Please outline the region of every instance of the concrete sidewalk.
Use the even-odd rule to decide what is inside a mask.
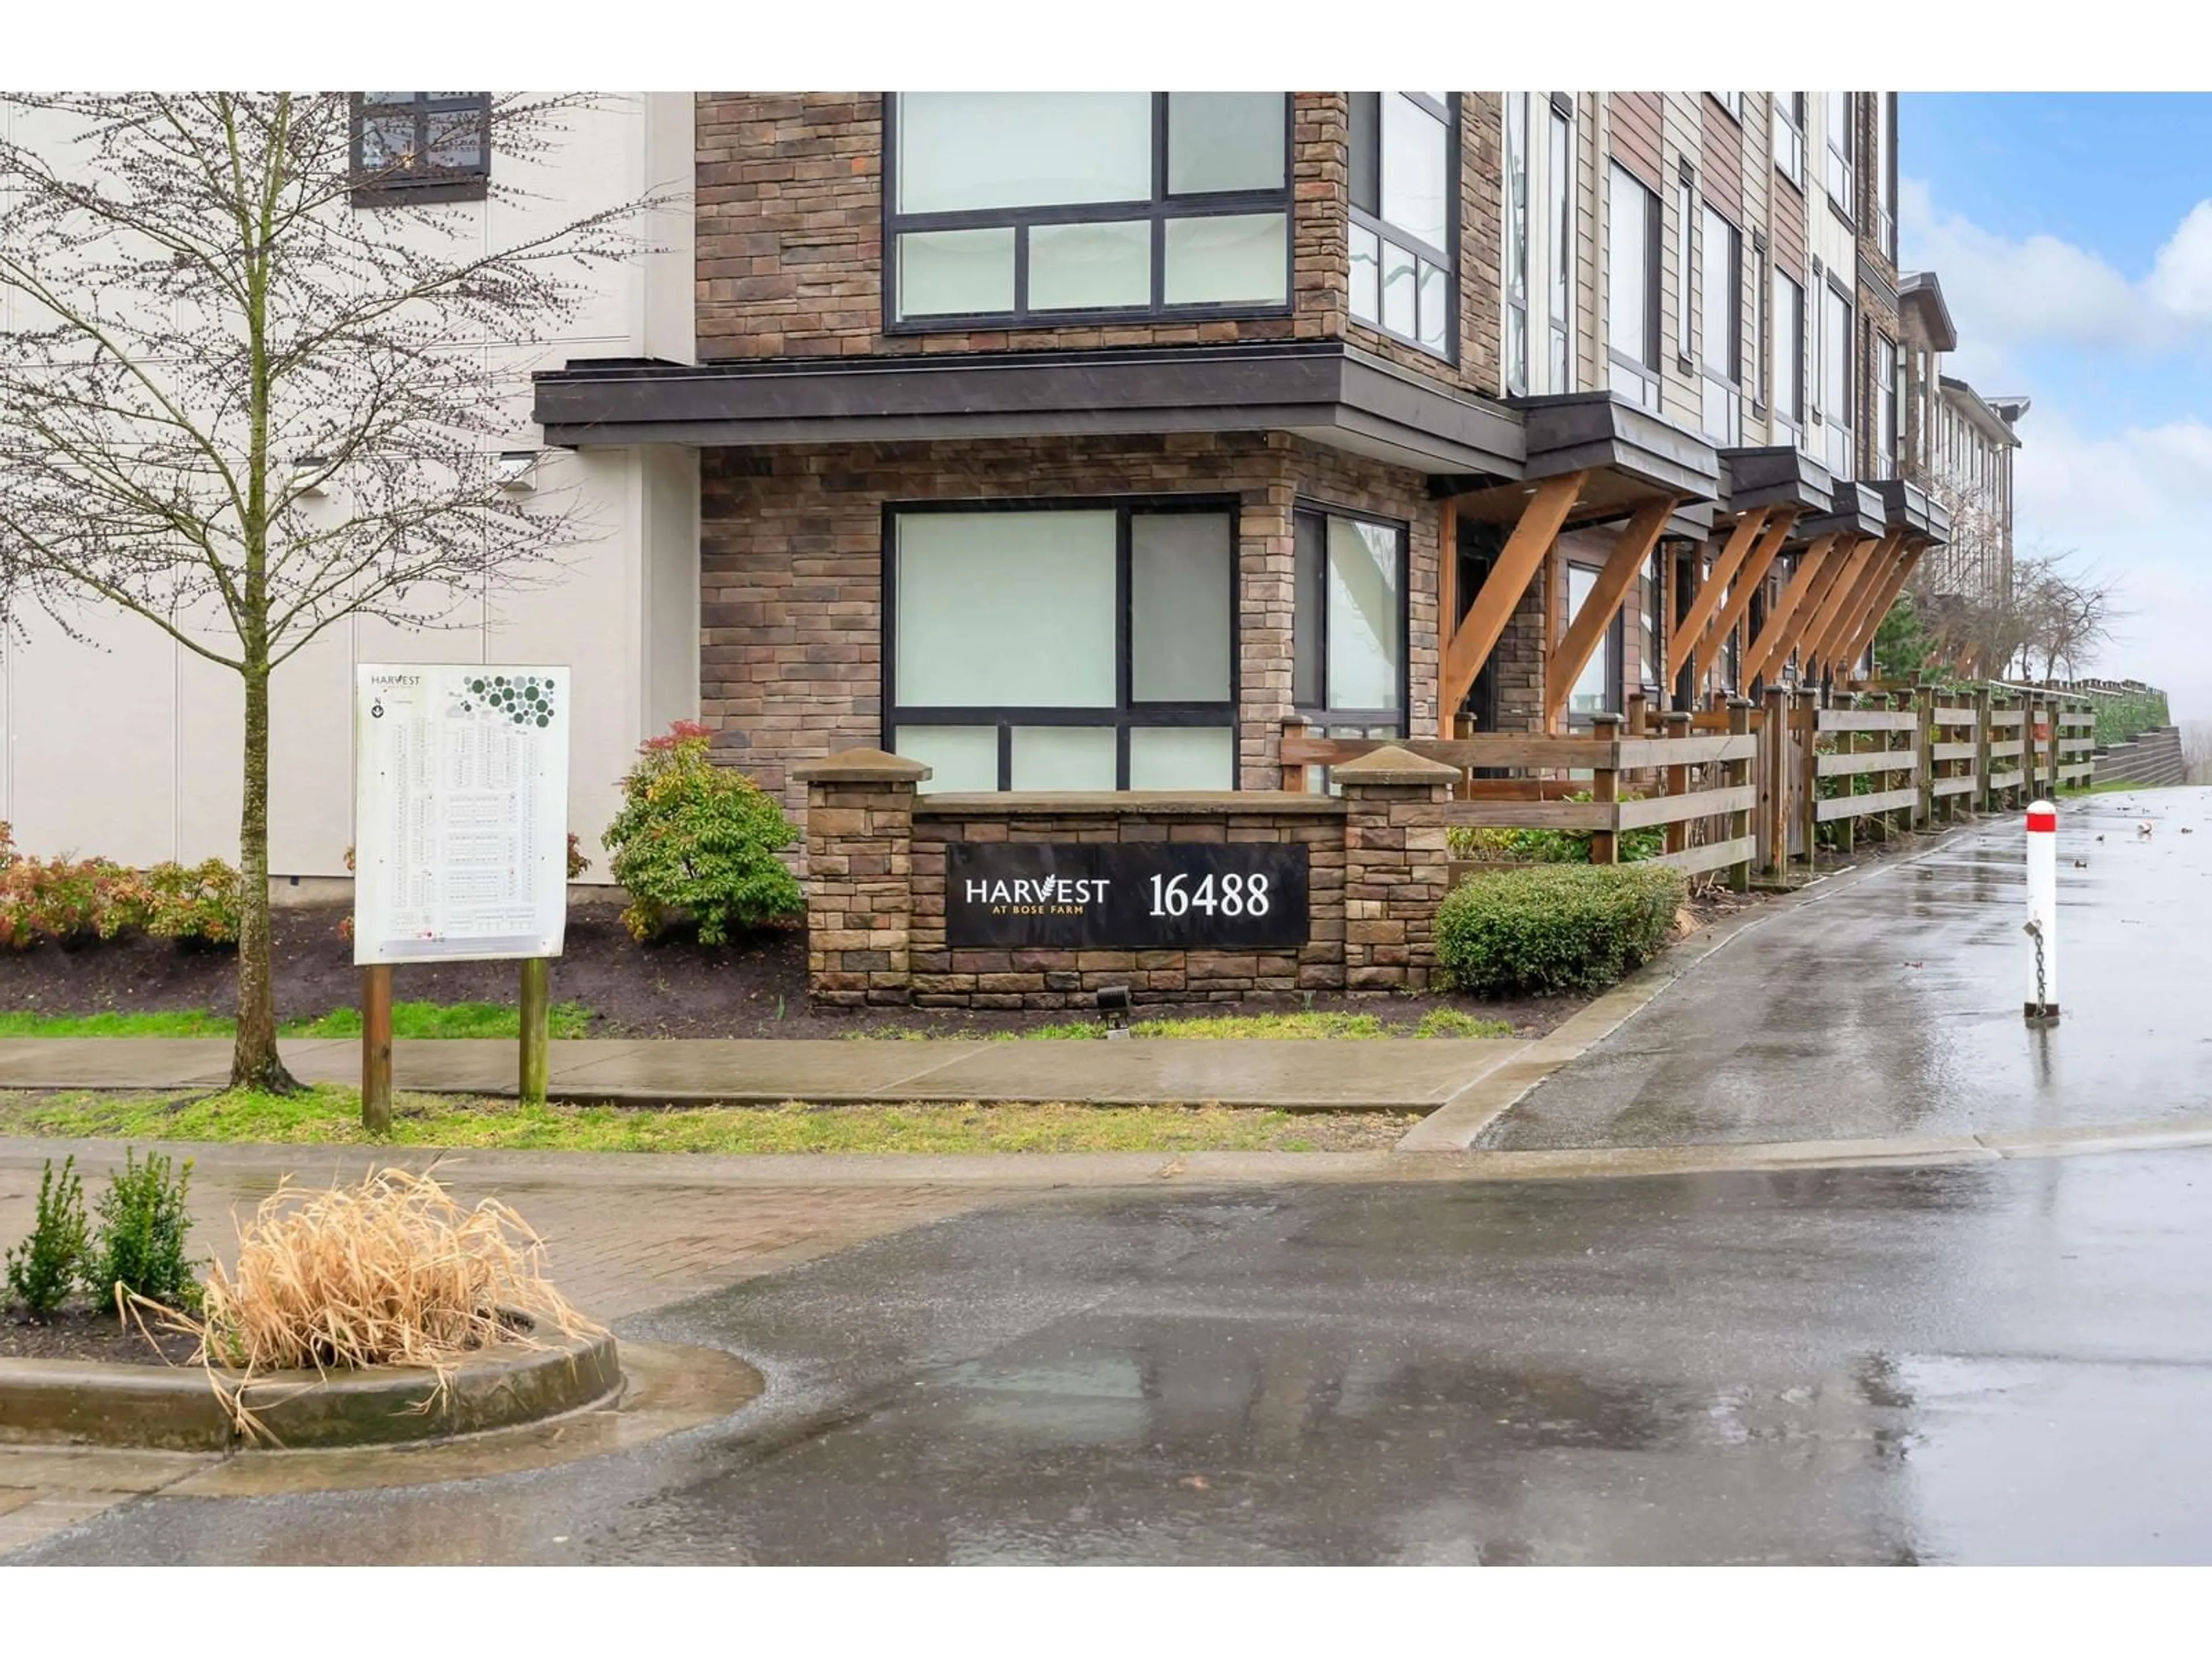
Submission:
[[[1360,1109],[1435,1111],[1534,1046],[1514,1039],[1209,1040],[1133,1038],[1127,1041],[586,1040],[552,1042],[550,1095],[556,1100],[654,1104],[920,1102],[1012,1103],[1071,1101],[1104,1105],[1206,1103],[1301,1110]],[[229,1074],[228,1039],[21,1038],[0,1041],[0,1090],[221,1088]],[[496,1096],[516,1092],[517,1046],[512,1040],[407,1040],[395,1043],[395,1085],[404,1091]],[[355,1040],[295,1040],[279,1045],[295,1074],[307,1083],[358,1083],[360,1048]]]

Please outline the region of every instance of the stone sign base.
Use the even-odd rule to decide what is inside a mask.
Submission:
[[[1426,989],[1434,965],[1434,915],[1449,883],[1444,813],[1456,769],[1390,747],[1334,769],[1339,797],[1271,792],[1105,792],[919,794],[929,769],[879,750],[849,750],[796,769],[809,791],[805,823],[811,996],[819,1004],[1046,1010],[1094,1007],[1100,989],[1126,987],[1133,1003],[1217,1001],[1311,991],[1389,992]],[[1194,943],[1180,948],[1117,949],[1078,938],[1085,923],[1071,905],[1063,943],[1015,948],[954,948],[946,935],[947,848],[998,842],[1061,845],[1272,843],[1307,848],[1307,912],[1297,945],[1226,951],[1203,943],[1223,899],[1197,875],[1160,908],[1181,902]],[[1155,945],[1176,931],[1170,918],[1156,923]]]

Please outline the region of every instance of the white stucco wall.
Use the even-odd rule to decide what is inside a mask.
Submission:
[[[533,590],[465,595],[447,629],[413,633],[368,617],[337,623],[278,671],[272,685],[271,872],[279,876],[340,876],[351,834],[350,683],[356,661],[560,662],[572,667],[576,696],[569,819],[605,878],[598,836],[617,805],[617,783],[641,738],[697,710],[696,464],[687,452],[544,451],[537,477],[541,494],[571,489],[599,533],[565,553],[557,576]],[[238,679],[137,619],[90,610],[74,619],[82,643],[41,615],[26,616],[24,637],[0,643],[0,815],[25,851],[104,855],[134,863],[237,856],[242,699]],[[495,156],[495,177],[545,199],[440,210],[475,215],[488,245],[669,184],[688,188],[694,163],[690,94],[604,94],[599,106],[575,117],[560,148],[535,165]],[[640,216],[652,252],[620,269],[590,273],[593,292],[559,337],[523,350],[488,343],[483,347],[513,378],[514,449],[542,449],[542,434],[528,419],[528,372],[583,356],[693,356],[691,218],[688,208]]]

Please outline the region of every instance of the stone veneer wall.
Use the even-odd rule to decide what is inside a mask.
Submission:
[[[1044,1010],[1091,1006],[1103,986],[1127,986],[1134,1002],[1225,1002],[1334,990],[1385,992],[1427,989],[1434,966],[1434,913],[1449,887],[1444,817],[1454,769],[1390,747],[1334,769],[1340,798],[1259,791],[1179,795],[1170,792],[917,796],[928,769],[879,750],[849,750],[796,769],[805,788],[810,994],[817,1003]],[[1248,842],[1308,846],[1310,927],[1307,943],[1295,951],[951,949],[945,941],[945,851],[952,842],[1005,843]]]

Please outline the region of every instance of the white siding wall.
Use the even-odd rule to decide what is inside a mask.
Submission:
[[[341,876],[350,830],[350,684],[356,661],[547,661],[572,666],[576,693],[569,820],[605,878],[598,836],[615,808],[617,781],[641,738],[697,710],[696,463],[690,453],[614,450],[544,453],[537,474],[540,494],[572,489],[596,536],[568,551],[553,579],[533,589],[465,596],[448,629],[414,633],[369,618],[337,623],[278,671],[272,685],[271,871],[278,875]],[[133,863],[236,856],[242,702],[239,680],[135,619],[89,611],[76,620],[89,643],[74,642],[43,616],[27,617],[27,638],[0,648],[0,815],[26,851],[102,854]],[[669,184],[688,187],[693,167],[693,97],[685,94],[611,94],[576,120],[562,148],[536,164],[495,157],[495,175],[544,199],[474,206],[488,245]],[[655,251],[626,267],[597,273],[595,292],[561,337],[526,350],[483,345],[510,378],[515,448],[540,448],[543,435],[528,420],[530,370],[589,356],[693,357],[692,222],[688,207],[652,215],[641,228]]]

